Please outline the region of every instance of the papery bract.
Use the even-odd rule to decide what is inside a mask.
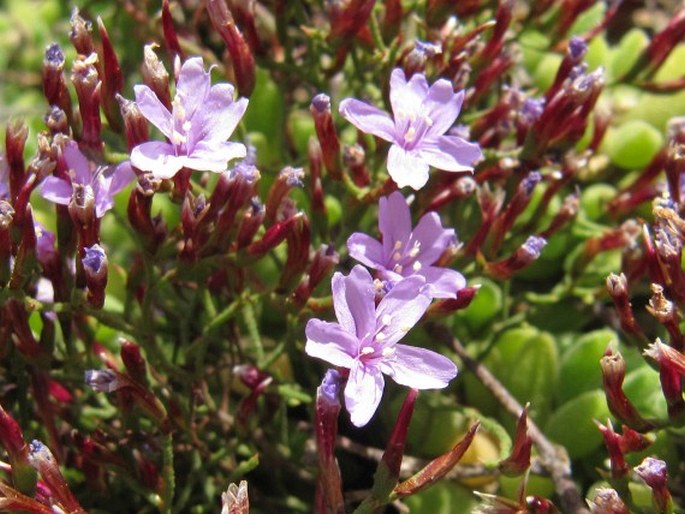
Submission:
[[[114,204],[113,196],[127,186],[135,176],[128,161],[115,166],[97,166],[86,158],[80,150],[75,142],[69,141],[63,148],[64,159],[69,169],[70,181],[54,176],[46,177],[40,187],[40,193],[45,199],[61,205],[67,205],[71,202],[74,191],[74,186],[81,186],[88,190],[88,194],[92,194],[94,199],[96,216],[100,219]]]
[[[227,83],[219,83],[212,86],[209,72],[205,71],[202,58],[196,57],[187,60],[181,68],[172,105],[172,113],[168,110],[151,89],[145,85],[134,86],[136,102],[142,114],[166,136],[169,142],[151,141],[136,146],[131,153],[131,163],[138,169],[151,172],[158,178],[164,179],[173,177],[179,170],[185,167],[201,171],[224,172],[228,161],[246,156],[246,149],[243,144],[226,141],[240,121],[247,107],[248,100],[243,97],[234,102],[234,87]]]
[[[347,243],[349,254],[363,264],[378,271],[381,278],[392,286],[404,278],[414,275],[422,276],[426,282],[428,293],[435,298],[456,298],[457,292],[465,286],[465,279],[461,274],[454,270],[433,265],[450,246],[454,245],[456,239],[454,229],[443,229],[438,213],[430,212],[421,217],[416,227],[412,230],[410,208],[401,193],[395,192],[387,197],[381,198],[379,204],[379,228],[383,241],[377,241],[367,234],[356,232],[349,237]]]
[[[448,171],[472,171],[474,162],[481,158],[482,154],[478,145],[466,141],[458,136],[446,134],[456,120],[463,102],[464,92],[455,93],[450,82],[444,79],[437,80],[432,86],[428,85],[425,75],[421,73],[414,74],[407,82],[402,69],[394,69],[390,81],[390,100],[394,117],[376,107],[356,99],[344,99],[339,106],[340,114],[359,129],[392,143],[388,154],[387,163],[388,172],[399,187],[410,186],[417,190],[424,186],[428,179],[429,166]]]
[[[308,355],[325,360],[336,366],[350,369],[344,392],[345,404],[354,425],[363,426],[370,420],[379,405],[384,387],[383,373],[389,376],[397,383],[417,389],[445,388],[458,372],[452,360],[435,352],[422,348],[396,343],[421,319],[432,299],[424,292],[425,280],[422,276],[412,276],[397,283],[376,306],[374,281],[366,269],[357,264],[347,277],[337,272],[332,279],[333,302],[338,322],[328,322],[317,319],[310,320],[305,329],[307,340],[305,350]]]

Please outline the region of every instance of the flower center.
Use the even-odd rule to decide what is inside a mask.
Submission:
[[[405,269],[410,269],[415,273],[419,271],[422,267],[422,264],[416,260],[421,252],[421,241],[413,241],[413,243],[404,245],[401,241],[396,241],[391,256],[391,268],[394,273],[402,274]]]

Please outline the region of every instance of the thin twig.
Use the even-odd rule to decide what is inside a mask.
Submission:
[[[571,514],[591,514],[586,506],[581,493],[572,478],[568,454],[565,449],[550,442],[535,423],[529,419],[528,424],[529,433],[541,456],[541,463],[548,471],[555,485],[556,492],[560,499],[562,511]],[[457,339],[443,327],[432,325],[431,330],[434,334],[449,342],[457,354],[478,379],[497,399],[504,408],[517,418],[522,414],[523,407],[484,365],[472,358],[458,339]]]

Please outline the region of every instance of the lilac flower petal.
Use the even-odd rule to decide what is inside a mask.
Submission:
[[[366,366],[356,361],[350,370],[347,384],[344,391],[345,404],[347,409],[350,413],[351,421],[355,426],[360,427],[366,425],[370,420],[376,411],[381,399],[384,387],[384,379],[380,371],[375,368]]]
[[[163,142],[152,141],[143,143],[137,146],[132,150],[130,160],[132,165],[141,170],[151,172],[156,178],[165,179],[173,177],[184,165],[186,160],[186,156],[175,156],[173,145]]]
[[[384,257],[382,244],[377,240],[366,234],[357,232],[352,234],[347,241],[347,246],[349,255],[361,263],[373,269],[378,269],[383,266]]]
[[[387,197],[382,197],[379,202],[379,229],[382,235],[384,253],[387,258],[391,258],[394,248],[395,243],[400,241],[404,246],[412,234],[412,226],[410,209],[404,197],[399,191],[395,191]]]
[[[103,177],[99,177],[98,181],[100,185],[94,187],[95,205],[95,209],[96,217],[101,218],[109,210],[114,206],[113,196],[108,193],[106,181]]]
[[[211,84],[210,73],[205,71],[203,61],[201,57],[194,57],[186,60],[183,64],[180,71],[176,89],[176,95],[180,98],[181,104],[185,112],[184,113],[186,119],[192,119],[199,108],[204,105],[204,102],[209,93]]]
[[[248,100],[244,98],[234,102],[233,97],[233,85],[226,84],[217,84],[212,87],[208,96],[203,105],[202,109],[198,111],[193,119],[191,132],[193,141],[189,142],[190,148],[198,141],[224,141],[230,137],[243,115],[248,105]]]
[[[424,74],[414,74],[407,82],[404,71],[399,68],[395,68],[391,74],[390,83],[390,101],[395,119],[405,116],[410,113],[418,113],[421,107],[424,98],[428,92],[429,88]]]
[[[418,389],[438,389],[446,387],[457,374],[457,367],[449,358],[424,348],[410,346],[401,344],[394,345],[395,353],[395,359],[382,362],[381,367],[383,372],[391,377],[399,384]]]
[[[482,157],[482,152],[477,144],[467,142],[456,136],[447,136],[442,136],[431,142],[424,141],[418,150],[421,158],[430,165],[436,168],[447,171],[472,171],[474,162]]]
[[[420,320],[431,302],[431,297],[421,291],[426,283],[424,277],[413,275],[398,282],[381,300],[376,310],[376,317],[385,325],[382,331],[384,336],[383,343],[389,345],[397,342]]]
[[[420,243],[417,261],[424,265],[430,265],[437,261],[451,243],[455,241],[455,233],[453,229],[443,229],[438,213],[430,212],[421,217],[413,232],[413,239]]]
[[[145,85],[136,85],[134,88],[136,103],[144,117],[162,132],[165,137],[171,138],[173,130],[173,120],[172,115],[151,89]]]
[[[195,147],[192,152],[185,161],[185,166],[200,171],[205,171],[222,172],[226,170],[228,161],[245,157],[246,153],[246,147],[241,143],[210,141],[201,141]]]
[[[465,287],[466,283],[465,279],[462,274],[452,269],[429,266],[421,269],[418,274],[422,276],[426,279],[426,286],[431,297],[436,298],[456,298],[458,291]]]
[[[52,176],[48,176],[42,181],[40,188],[40,193],[46,200],[63,205],[68,205],[72,198],[72,186],[68,181]]]
[[[73,182],[84,185],[90,184],[92,175],[91,172],[91,163],[83,154],[79,149],[77,143],[73,141],[70,141],[64,146],[63,151],[64,158],[68,168],[74,172]]]
[[[307,339],[305,351],[310,356],[324,360],[336,366],[349,368],[353,365],[354,357],[358,351],[359,342],[355,336],[336,323],[327,322],[316,319],[312,319],[306,324],[305,332]]]
[[[119,192],[125,188],[136,176],[129,161],[125,161],[110,169],[108,176],[109,181],[108,194],[111,196]]]
[[[428,131],[427,135],[441,136],[451,128],[458,116],[462,106],[464,95],[463,90],[455,94],[452,85],[448,80],[440,79],[431,86],[427,95],[423,101],[422,112],[431,119],[432,123]]]
[[[362,265],[356,265],[351,271],[346,279],[345,298],[345,302],[353,318],[355,326],[356,336],[360,339],[375,332],[376,324],[375,301],[375,292],[373,284],[373,280],[369,272]]]
[[[416,190],[424,186],[428,180],[429,165],[418,154],[408,152],[398,145],[392,145],[389,150],[387,162],[387,168],[390,175],[397,184],[399,188],[409,186]],[[424,155],[422,150],[421,155]]]
[[[395,141],[395,125],[393,121],[387,113],[371,105],[356,99],[345,99],[340,103],[339,110],[341,115],[361,131],[372,134],[380,138],[390,142]]]
[[[335,272],[332,278],[331,286],[333,301],[333,306],[338,322],[345,330],[351,334],[356,334],[356,327],[355,322],[346,300],[346,291],[347,285],[346,278],[341,272]]]

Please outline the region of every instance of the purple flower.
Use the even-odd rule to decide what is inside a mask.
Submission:
[[[131,163],[138,169],[151,172],[157,177],[163,179],[172,177],[184,167],[202,171],[225,172],[229,160],[245,157],[247,148],[242,144],[225,141],[233,132],[247,108],[248,100],[244,98],[234,101],[234,87],[227,83],[211,84],[210,73],[205,71],[202,58],[197,57],[186,60],[180,71],[171,113],[147,85],[138,85],[134,87],[136,102],[142,114],[168,138],[169,142],[150,141],[136,146],[131,153]]]
[[[81,152],[75,142],[70,141],[63,147],[63,156],[69,169],[70,181],[52,176],[46,177],[40,187],[40,193],[45,199],[61,205],[69,205],[76,190],[80,189],[82,194],[93,198],[96,216],[100,219],[114,204],[113,196],[124,188],[135,176],[128,161],[123,162],[116,166],[97,166],[86,158]]]
[[[388,172],[399,187],[409,186],[418,190],[427,183],[429,166],[448,171],[469,171],[473,169],[472,164],[482,156],[477,144],[470,143],[459,137],[445,134],[454,123],[460,111],[465,92],[454,93],[451,83],[442,78],[429,87],[425,75],[416,73],[407,82],[402,69],[394,69],[390,81],[390,98],[394,119],[385,112],[373,106],[356,99],[344,99],[339,106],[340,114],[359,129],[392,143],[388,155],[387,164]]]
[[[421,217],[413,232],[409,207],[401,193],[395,192],[389,196],[381,198],[379,204],[379,227],[382,237],[382,243],[363,233],[354,233],[348,238],[347,245],[350,256],[367,266],[378,271],[381,278],[392,286],[406,277],[417,275],[424,278],[427,286],[426,293],[435,298],[456,298],[457,292],[465,286],[465,279],[460,273],[451,269],[433,266],[447,248],[455,243],[456,237],[453,229],[444,229],[436,212],[430,212]]]
[[[310,320],[305,329],[307,340],[305,350],[307,354],[350,370],[344,394],[346,408],[350,413],[352,423],[359,427],[368,423],[378,407],[384,387],[383,374],[388,374],[396,383],[418,389],[444,388],[458,374],[455,364],[448,358],[429,350],[397,343],[420,319],[431,302],[431,298],[422,292],[425,281],[423,277],[415,276],[402,280],[376,306],[374,282],[368,271],[357,264],[347,277],[337,272],[332,279],[333,303],[338,323],[328,322],[317,319]]]

